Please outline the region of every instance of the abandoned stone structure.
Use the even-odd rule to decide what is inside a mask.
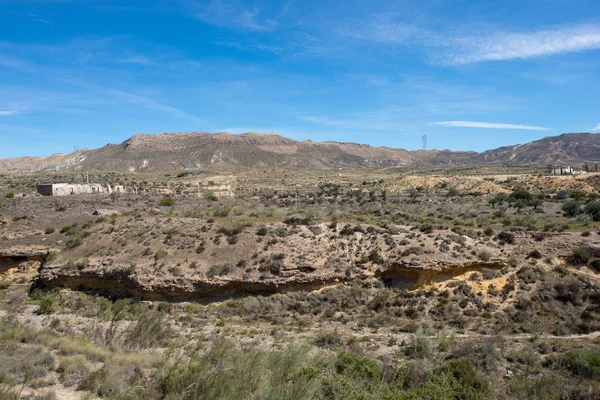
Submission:
[[[572,175],[585,173],[586,172],[582,169],[577,167],[571,166],[562,166],[558,167],[552,167],[551,171],[550,171],[549,175]]]
[[[57,183],[52,184],[38,184],[37,189],[38,193],[47,196],[65,196],[70,195],[93,194],[109,194],[114,192],[119,193],[125,193],[125,188],[119,185],[112,187],[108,184],[96,184],[92,183],[88,184],[79,184]]]

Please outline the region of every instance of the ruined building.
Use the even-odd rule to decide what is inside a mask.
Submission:
[[[37,185],[37,192],[46,196],[65,196],[70,195],[93,194],[109,194],[114,192],[119,193],[124,193],[126,189],[122,186],[118,186],[112,187],[108,184],[93,184],[95,183],[83,184],[53,183],[55,184],[41,184]]]

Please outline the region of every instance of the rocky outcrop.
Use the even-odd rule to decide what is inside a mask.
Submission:
[[[213,279],[199,278],[169,277],[161,279],[142,276],[126,269],[92,270],[79,271],[66,269],[61,266],[47,266],[42,269],[35,285],[41,288],[66,288],[101,294],[112,298],[131,297],[141,300],[167,300],[174,301],[197,300],[213,301],[225,298],[247,295],[257,295],[279,293],[297,290],[313,290],[338,283],[349,278],[341,274],[327,274],[316,277],[308,276],[296,276],[289,278],[278,278],[266,280],[246,280],[221,278]]]
[[[367,270],[363,270],[351,275],[332,272],[324,274],[312,275],[301,273],[262,280],[258,279],[220,278],[209,279],[198,277],[187,278],[171,276],[164,278],[143,276],[136,273],[134,269],[120,268],[101,269],[89,268],[82,270],[57,265],[47,266],[41,270],[36,285],[41,288],[66,288],[96,293],[114,298],[133,297],[142,300],[155,300],[184,301],[189,300],[212,301],[247,295],[264,295],[302,290],[313,290],[354,280],[372,277],[380,278],[386,285],[409,290],[415,289],[427,284],[444,281],[469,272],[480,271],[485,268],[496,269],[507,267],[506,263],[495,262],[474,262],[462,264],[445,264],[436,269],[428,269],[412,267],[396,263],[385,266],[374,273]]]
[[[16,246],[7,248],[0,249],[0,274],[23,263],[28,262],[38,262],[40,265],[47,260],[48,256],[59,251],[58,249],[44,246]]]

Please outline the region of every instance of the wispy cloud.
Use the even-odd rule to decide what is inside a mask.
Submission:
[[[68,84],[120,100],[127,103],[170,114],[177,117],[187,119],[199,124],[208,125],[212,125],[203,119],[172,106],[125,90],[109,88],[104,85],[98,85],[91,83],[84,79],[73,78],[74,70],[68,69],[58,69],[48,68],[13,56],[0,52],[0,67],[5,67],[14,69],[34,75],[42,76],[59,82]]]
[[[132,104],[158,111],[171,114],[178,117],[190,120],[196,123],[210,126],[211,124],[203,119],[188,113],[180,109],[128,91],[103,87],[80,80],[67,78],[62,78],[61,81],[77,86]]]
[[[151,65],[155,64],[148,58],[143,56],[134,56],[132,57],[125,58],[121,60],[120,59],[120,63],[127,64],[149,65]]]
[[[555,54],[575,52],[596,49],[600,49],[600,26],[592,25],[578,27],[558,28],[533,32],[515,33],[497,33],[489,36],[458,38],[454,40],[453,49],[445,57],[445,61],[454,64],[464,64],[476,62],[515,59],[524,59]]]
[[[214,0],[206,5],[200,6],[194,3],[187,3],[191,8],[193,17],[203,22],[215,25],[222,26],[236,27],[248,30],[259,31],[269,31],[275,29],[278,25],[278,21],[271,17],[259,7],[254,7],[249,9],[240,4],[233,4],[236,2],[229,2],[225,3],[221,0]],[[283,10],[290,6],[284,5]]]
[[[16,115],[21,113],[20,111],[16,110],[0,110],[0,116],[11,116]]]
[[[444,122],[436,122],[431,124],[436,125],[454,127],[474,128],[493,129],[502,129],[523,130],[544,131],[548,131],[552,129],[537,126],[523,125],[517,124],[495,123],[482,122],[470,121],[446,121]]]
[[[396,21],[388,15],[374,17],[362,31],[357,32],[348,30],[347,35],[356,38],[395,45],[412,46],[425,49],[432,61],[436,63],[452,65],[467,64],[479,62],[531,58],[558,54],[600,49],[600,26],[592,24],[584,25],[561,26],[537,31],[499,31],[478,35],[436,31]]]
[[[593,132],[600,132],[600,123],[598,124],[590,130]]]
[[[40,14],[34,13],[28,13],[27,15],[33,19],[34,21],[38,22],[54,27],[54,22],[49,19],[45,16]]]
[[[242,11],[238,18],[238,23],[243,27],[254,30],[273,30],[277,25],[277,21],[267,18],[262,21],[258,21],[260,10],[256,8],[252,10],[246,10]]]
[[[360,131],[371,132],[375,131],[386,132],[404,132],[409,128],[407,124],[403,122],[399,122],[389,118],[385,112],[362,112],[350,117],[309,116],[299,116],[299,119],[312,123],[349,131]]]

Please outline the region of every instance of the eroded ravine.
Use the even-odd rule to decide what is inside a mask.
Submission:
[[[48,273],[48,269],[42,269],[34,285],[39,288],[64,288],[98,294],[114,298],[132,297],[141,300],[186,301],[195,301],[208,302],[250,295],[268,295],[298,291],[311,291],[370,277],[380,278],[386,285],[401,289],[414,290],[431,283],[442,282],[470,272],[480,271],[485,268],[490,269],[500,269],[506,267],[504,263],[494,262],[486,263],[475,262],[436,270],[392,266],[374,273],[362,273],[349,277],[341,273],[316,276],[304,275],[291,278],[280,278],[260,281],[229,279],[213,279],[199,278],[195,279],[172,277],[159,280],[144,280],[135,274],[122,270],[103,272],[62,271],[58,273]]]

